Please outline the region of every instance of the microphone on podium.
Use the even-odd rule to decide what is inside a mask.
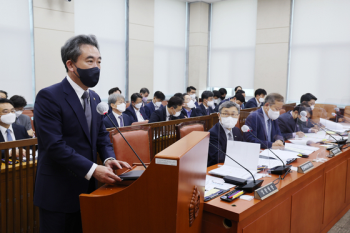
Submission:
[[[122,137],[128,145],[133,152],[137,157],[144,167],[146,169],[147,167],[126,139],[122,133],[109,116],[108,113],[109,108],[108,104],[104,102],[101,102],[97,105],[96,110],[100,115],[104,115],[107,116],[110,121],[117,130]],[[137,170],[135,171],[130,171],[126,173],[119,176],[121,179],[128,180],[132,180],[136,179],[141,176],[144,171],[142,170]]]
[[[264,143],[257,137],[253,134],[251,128],[249,126],[245,125],[244,124],[241,128],[242,131],[244,132],[248,132],[261,142],[268,150],[272,153],[282,162],[283,166],[278,166],[272,169],[270,169],[271,173],[274,174],[281,175],[287,172],[291,169],[291,165],[285,165],[285,164],[281,158],[275,154],[272,150],[268,148],[268,146]]]

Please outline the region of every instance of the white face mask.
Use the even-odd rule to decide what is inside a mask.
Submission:
[[[311,110],[313,110],[315,106],[316,105],[311,105],[310,108],[311,106]]]
[[[137,104],[134,106],[138,109],[140,109],[142,106],[142,102]]]
[[[2,115],[0,119],[1,119],[1,122],[6,123],[4,124],[10,125],[14,123],[16,119],[16,114],[14,113],[8,113],[10,114]]]
[[[181,111],[177,112],[172,116],[176,117],[179,117],[181,113]]]
[[[195,97],[196,99],[196,94],[192,94],[191,96],[190,94],[191,99],[195,102],[196,101]]]
[[[238,121],[238,118],[228,117],[221,117],[221,122],[224,128],[230,129],[234,128]]]
[[[121,112],[124,112],[126,109],[126,105],[127,104],[123,103],[116,106],[118,107],[116,109]]]
[[[308,118],[304,116],[301,116],[300,121],[305,122],[309,119]]]
[[[212,107],[216,106],[214,104],[214,101],[208,101],[207,104],[208,106]]]
[[[191,109],[196,107],[196,105],[195,105],[193,100],[191,100],[186,104],[188,108],[192,108]]]
[[[219,104],[221,101],[221,99],[214,99],[214,103]]]
[[[275,120],[280,116],[280,112],[278,111],[274,111],[270,109],[272,108],[269,108],[268,115],[270,119]]]
[[[162,102],[157,102],[154,104],[158,107],[160,107],[162,104]]]
[[[263,98],[259,98],[259,102],[262,103],[266,100]]]
[[[16,118],[17,118],[24,112],[22,111],[16,111],[15,115],[16,113]]]

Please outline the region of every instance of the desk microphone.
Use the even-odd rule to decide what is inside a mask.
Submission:
[[[263,180],[255,180],[255,179],[252,173],[245,167],[239,163],[227,154],[221,150],[213,144],[209,142],[209,144],[216,148],[218,150],[240,166],[244,169],[249,172],[253,179],[253,181],[242,186],[239,186],[238,189],[243,190],[248,192],[252,192],[261,187]],[[223,179],[228,183],[237,184],[235,181],[238,180],[242,180],[234,177],[229,176],[225,176]],[[234,182],[229,182],[232,181]]]
[[[272,169],[270,169],[271,173],[274,174],[281,175],[287,172],[287,171],[291,169],[291,165],[285,165],[285,164],[281,158],[275,154],[272,150],[268,148],[268,146],[264,143],[257,137],[252,133],[252,131],[249,126],[245,125],[243,125],[241,129],[243,133],[244,132],[248,132],[261,142],[268,150],[272,153],[282,162],[283,166],[278,166]]]
[[[109,116],[108,113],[109,108],[108,104],[104,102],[100,102],[97,106],[96,108],[97,112],[101,115],[107,116],[110,121],[117,130],[122,137],[128,145],[133,152],[137,157],[144,167],[146,169],[147,169],[146,165],[144,163],[132,147],[126,139],[119,129],[112,120]],[[127,180],[132,180],[136,179],[141,176],[144,171],[142,170],[137,170],[135,171],[130,171],[126,173],[119,176],[121,178]]]

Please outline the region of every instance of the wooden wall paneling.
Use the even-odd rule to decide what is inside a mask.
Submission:
[[[266,209],[266,213],[256,220],[247,226],[244,227],[242,233],[269,233],[274,232],[279,233],[290,232],[290,227],[291,221],[290,223],[291,211],[291,198],[289,197],[283,201],[272,209]]]
[[[348,159],[347,162],[347,178],[346,193],[346,203],[349,204],[350,204],[350,159]]]
[[[310,183],[292,195],[292,202],[291,225],[291,233],[308,232],[306,233],[320,232],[322,225],[323,210],[324,186],[324,178],[323,173]]]
[[[346,160],[329,170],[325,172],[325,196],[324,207],[323,226],[327,225],[332,219],[336,217],[339,212],[345,207],[346,184],[347,170],[348,165]]]

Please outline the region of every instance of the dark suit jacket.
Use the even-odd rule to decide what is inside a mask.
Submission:
[[[122,115],[124,126],[124,127],[126,126],[130,126],[133,122],[128,115],[123,113]],[[114,126],[110,121],[108,117],[105,117],[103,121],[104,121],[104,124],[106,128],[114,128]],[[120,127],[117,120],[114,115],[113,112],[109,114],[108,115],[117,127]]]
[[[245,106],[244,107],[245,109],[250,108],[254,108],[258,107],[257,102],[254,96],[253,98],[252,98],[246,102]]]
[[[157,110],[153,112],[149,121],[149,123],[159,122],[164,121],[166,121],[166,115],[167,107],[163,107],[163,108]],[[183,114],[179,114],[181,115],[178,117],[171,116],[170,120],[184,119],[182,118],[184,118]]]
[[[268,148],[272,148],[272,143],[276,141],[276,137],[278,137],[277,140],[283,140],[283,137],[280,130],[278,123],[278,119],[273,121],[272,120],[271,131],[271,141],[273,142],[269,142],[268,139],[266,131],[266,126],[263,114],[263,108],[262,110],[261,108],[256,111],[250,114],[246,119],[246,120],[245,124],[249,126],[252,130],[252,133],[260,139],[265,145],[264,145],[249,132],[244,133],[244,137],[246,142],[260,143],[262,148],[266,149],[267,144]]]
[[[109,138],[109,134],[106,129],[103,123],[103,116],[99,115],[96,110],[97,104],[101,102],[100,98],[94,91],[89,91],[92,114],[91,133],[89,131],[84,111],[81,103],[76,93],[66,78],[62,82],[43,89],[36,95],[34,118],[36,127],[36,134],[38,138],[38,163],[34,197],[34,204],[39,207],[50,211],[66,213],[78,212],[80,208],[79,201],[79,195],[83,193],[87,193],[98,184],[93,176],[89,181],[84,178],[91,168],[93,163],[97,163],[97,154],[98,152],[102,161],[110,157],[115,157],[112,145]]]
[[[149,119],[150,119],[150,118],[152,114],[155,110],[154,104],[151,100],[151,102],[146,105],[145,105],[144,109],[146,114]],[[162,104],[159,108],[159,109],[164,107]]]
[[[219,121],[209,130],[210,134],[210,143],[214,144],[217,147],[221,150],[226,153],[227,143],[227,137],[225,131],[221,125]],[[225,160],[226,155],[221,152],[220,152],[213,146],[209,144],[208,159],[207,167],[214,165],[218,163],[223,163]],[[232,130],[234,141],[244,141],[243,137],[239,128],[235,127]]]
[[[219,108],[221,104],[227,101],[229,101],[229,99],[225,99],[221,101],[215,108],[215,112],[219,112]]]
[[[203,115],[201,116],[205,116],[208,115],[207,112],[207,111],[204,105],[203,104],[203,103],[199,105],[198,109],[199,109],[201,114]],[[216,112],[212,107],[208,107],[209,111],[209,115],[211,114]]]
[[[202,116],[201,110],[198,108],[193,108],[191,109],[192,111],[190,117],[197,117]],[[187,113],[187,111],[183,108],[181,112],[183,113],[181,114],[185,117],[183,118],[188,118]]]
[[[14,123],[12,126],[13,132],[16,139],[16,140],[20,140],[32,138],[28,135],[26,128],[24,126],[20,125],[18,125]],[[5,142],[5,138],[4,140],[2,133],[0,133],[0,142]],[[2,154],[3,159],[5,155],[3,150],[1,152]]]
[[[278,119],[278,123],[282,134],[285,140],[292,138],[293,138],[293,133],[301,131],[307,134],[310,128],[303,126],[298,118],[294,120],[291,114],[291,111],[288,111],[280,116]]]
[[[130,106],[126,109],[125,114],[127,114],[133,122],[138,122],[138,118],[137,118],[135,110],[132,105],[131,103]],[[140,112],[142,116],[144,119],[145,120],[149,120],[149,117],[147,117],[144,107],[141,107],[140,110]]]

